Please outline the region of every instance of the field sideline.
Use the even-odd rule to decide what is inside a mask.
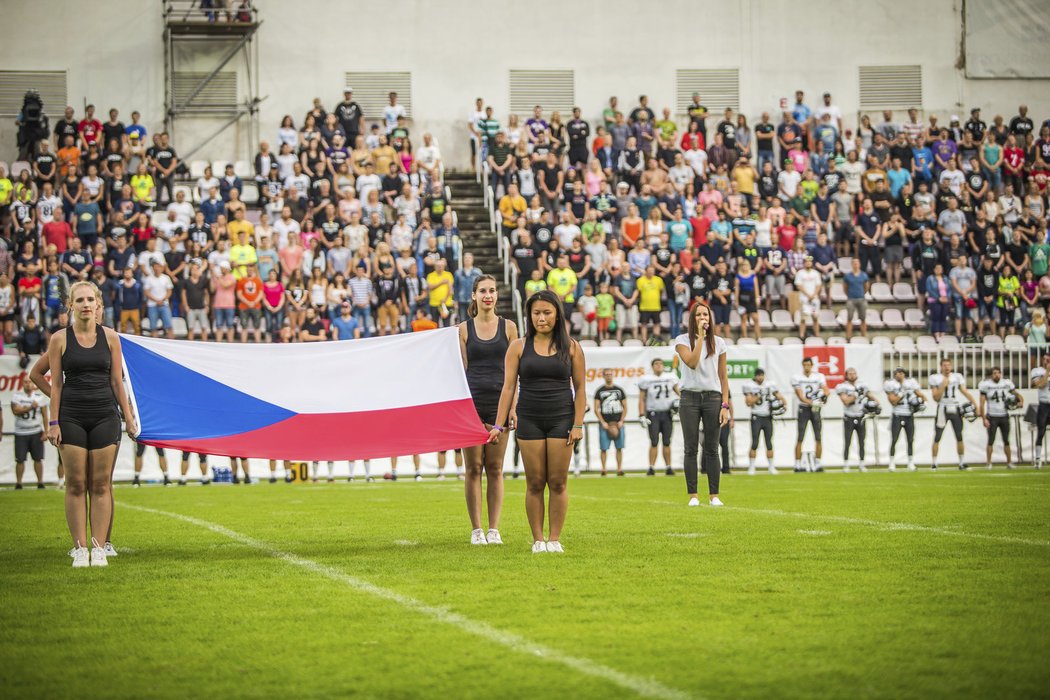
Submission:
[[[523,511],[523,481],[507,479],[502,547],[471,547],[460,481],[397,483],[117,488],[116,557],[107,569],[71,570],[60,491],[0,491],[0,682],[5,698],[74,697],[317,697],[827,698],[1038,697],[1050,686],[1045,646],[1050,620],[1050,472],[946,469],[914,473],[735,475],[723,478],[724,509],[686,509],[682,478],[571,479],[565,555],[533,555]]]

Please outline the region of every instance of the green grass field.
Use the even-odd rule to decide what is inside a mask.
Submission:
[[[524,514],[522,481],[508,479],[502,547],[470,547],[460,482],[176,487],[117,488],[116,557],[107,569],[71,569],[60,491],[0,491],[0,687],[5,698],[361,697],[548,698],[1033,698],[1050,693],[1050,666],[1045,662],[1050,616],[1050,472],[926,471],[915,473],[733,475],[724,479],[725,509],[686,509],[682,478],[573,479],[564,555],[532,555]]]

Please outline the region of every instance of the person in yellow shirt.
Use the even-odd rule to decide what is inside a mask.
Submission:
[[[441,327],[449,326],[450,308],[454,302],[453,290],[454,276],[446,270],[446,260],[438,259],[435,263],[434,271],[430,272],[426,278],[428,289],[431,318]]]
[[[527,209],[527,201],[520,195],[517,183],[511,182],[507,188],[507,192],[499,201],[499,209],[502,219],[504,229],[508,230],[516,225],[519,217],[524,216]]]
[[[136,203],[150,205],[153,200],[155,185],[153,178],[147,171],[145,163],[140,163],[138,168],[136,174],[132,176],[130,183],[132,188],[133,198]]]
[[[0,207],[6,207],[10,204],[12,200],[13,184],[7,176],[7,174],[3,166],[0,166]]]
[[[397,164],[399,171],[403,169],[401,161],[395,149],[389,145],[386,135],[379,135],[379,147],[373,150],[371,155],[375,164],[375,172],[380,173],[384,175],[390,172],[390,164]]]
[[[238,242],[229,249],[229,259],[235,279],[239,280],[248,274],[248,266],[257,264],[258,260],[256,250],[252,244],[247,232],[242,230],[238,237],[233,238]]]
[[[575,292],[578,285],[578,278],[575,272],[569,266],[569,260],[567,255],[562,254],[557,259],[556,268],[549,271],[547,278],[547,285],[562,301],[566,323],[571,333],[571,316],[575,309]]]
[[[665,284],[663,279],[655,274],[655,268],[651,265],[646,268],[644,275],[638,279],[636,283],[640,298],[639,306],[640,316],[640,323],[642,331],[642,342],[646,343],[648,339],[649,328],[652,324],[654,337],[661,338],[661,327],[660,316],[662,308],[662,298],[665,291]]]
[[[241,241],[241,233],[247,234],[246,242],[254,243],[255,239],[254,225],[245,219],[245,209],[242,207],[234,210],[233,220],[227,224],[227,230],[231,240],[235,242]]]

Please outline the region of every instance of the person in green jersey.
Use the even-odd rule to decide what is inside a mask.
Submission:
[[[597,306],[596,313],[597,319],[598,341],[600,342],[608,337],[609,332],[615,309],[615,300],[609,290],[609,286],[608,282],[603,282],[599,284],[599,292],[596,296]]]

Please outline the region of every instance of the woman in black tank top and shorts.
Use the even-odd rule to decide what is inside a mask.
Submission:
[[[526,332],[524,337],[511,343],[506,356],[505,375],[496,422],[490,433],[490,443],[496,443],[505,432],[506,422],[513,412],[515,392],[519,387],[516,434],[526,473],[526,510],[533,539],[533,553],[563,552],[560,537],[568,508],[567,477],[575,443],[582,439],[583,419],[586,407],[585,382],[585,360],[582,348],[569,337],[560,299],[548,289],[529,297],[525,307]],[[544,542],[544,490],[549,490],[549,536]]]
[[[111,488],[112,471],[121,435],[118,403],[126,418],[128,435],[133,436],[138,432],[123,385],[120,343],[117,333],[96,323],[97,289],[91,282],[77,282],[70,287],[69,300],[73,321],[70,327],[53,335],[48,349],[49,363],[52,371],[51,398],[52,419],[48,429],[48,440],[59,449],[67,475],[65,506],[68,527],[74,543],[73,567],[107,565],[105,550],[97,539],[105,541],[112,513]],[[91,544],[90,561],[87,546],[88,495],[90,499]]]
[[[512,322],[495,315],[495,308],[498,298],[496,279],[490,275],[481,275],[474,282],[467,320],[459,325],[460,344],[467,380],[478,415],[489,431],[495,424],[505,372],[505,359],[509,345],[518,337],[516,325]],[[499,527],[504,492],[502,470],[505,454],[509,440],[509,431],[503,431],[496,443],[467,447],[463,449],[466,464],[465,491],[468,514],[472,526],[471,545],[502,544]],[[481,482],[483,470],[487,480],[488,532],[481,530],[482,493]],[[514,419],[512,414],[508,427],[513,428]]]

